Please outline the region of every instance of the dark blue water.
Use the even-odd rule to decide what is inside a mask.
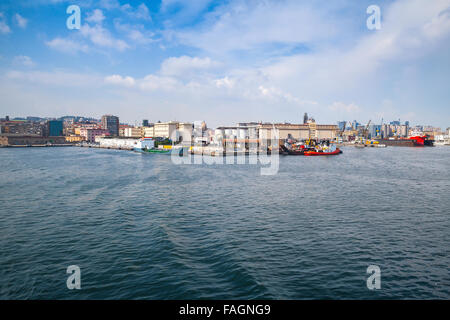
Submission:
[[[346,298],[357,299],[450,298],[450,148],[428,148],[344,149],[343,155],[327,158],[281,157],[279,174],[272,176],[260,176],[260,167],[247,165],[173,165],[168,155],[137,154],[132,152],[81,148],[46,148],[0,149],[0,299],[265,299]],[[366,269],[372,263],[381,267],[381,289],[372,291],[366,288]],[[66,269],[70,264],[81,267],[81,290],[68,290]]]

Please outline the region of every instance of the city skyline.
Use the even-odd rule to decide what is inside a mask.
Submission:
[[[30,121],[35,122],[53,120],[58,120],[65,121],[72,118],[74,120],[86,122],[95,121],[101,126],[102,118],[106,116],[111,116],[116,117],[113,115],[103,115],[99,117],[89,117],[81,115],[66,115],[59,117],[42,117],[26,115],[28,116],[13,116],[7,115],[3,118],[0,117],[0,121],[5,121],[7,116],[10,121]],[[449,129],[450,127],[440,127],[425,123],[412,123],[408,120],[400,121],[401,119],[383,119],[382,123],[377,123],[369,119],[371,126],[390,125],[407,125],[412,128],[415,127],[431,128],[440,129],[444,131]],[[184,120],[182,119],[158,120],[145,119],[135,120],[131,122],[124,122],[119,120],[120,126],[145,127],[144,122],[148,125],[152,125],[156,123],[177,122],[183,123],[184,122],[193,124],[196,122],[203,122],[208,123],[204,120]],[[299,124],[304,123],[306,115],[307,120],[312,119],[315,121],[314,117],[309,117],[306,113],[303,116],[303,121],[285,121],[281,122],[265,121],[238,121],[234,123],[221,123],[217,126],[213,127],[209,126],[209,128],[215,128],[223,126],[233,126],[240,123],[273,123]],[[339,120],[329,124],[337,125],[340,129],[345,122],[345,128],[365,126],[370,123],[366,123],[360,122],[356,119],[350,120]]]
[[[0,109],[2,115],[60,117],[69,114],[83,114],[88,117],[100,118],[104,114],[113,114],[128,123],[149,119],[165,121],[174,120],[204,120],[213,127],[242,121],[287,122],[300,123],[304,112],[311,114],[322,123],[335,123],[340,120],[380,123],[382,118],[447,128],[450,124],[448,83],[450,75],[450,7],[448,1],[372,1],[323,3],[318,1],[250,2],[234,1],[220,2],[207,0],[184,2],[174,0],[152,1],[84,1],[40,0],[36,1],[6,1],[0,4],[0,88],[3,99]],[[380,30],[368,30],[366,9],[371,3],[380,6],[382,19]],[[70,30],[66,27],[67,7],[74,4],[81,8],[81,30]]]

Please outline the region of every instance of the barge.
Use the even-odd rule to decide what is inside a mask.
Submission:
[[[418,147],[431,146],[435,145],[433,140],[429,138],[430,137],[425,135],[423,136],[413,136],[408,138],[386,139],[377,139],[378,142],[387,146],[414,147]]]

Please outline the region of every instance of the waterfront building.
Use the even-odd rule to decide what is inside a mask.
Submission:
[[[99,144],[99,146],[104,148],[123,149],[134,149],[138,143],[139,139],[140,138],[123,137],[101,136],[97,136],[95,140],[95,142]]]
[[[317,124],[313,121],[310,121],[306,124],[273,124],[267,123],[259,125],[259,138],[263,137],[267,137],[267,139],[270,139],[273,126],[279,130],[279,138],[283,140],[289,137],[298,140],[305,140],[310,138],[314,139],[325,140],[332,140],[337,137],[337,133],[339,129],[337,125],[323,125]]]
[[[442,128],[430,126],[426,126],[425,128],[424,126],[423,134],[430,136],[433,140],[433,137],[437,135],[441,135],[443,133],[441,129]]]
[[[150,138],[151,138],[155,137],[154,132],[154,126],[152,125],[153,126],[145,127],[143,129],[143,137]]]
[[[245,143],[249,141],[266,140],[270,140],[273,128],[278,129],[280,141],[289,138],[299,140],[315,139],[322,140],[333,140],[337,137],[339,129],[338,125],[324,125],[316,124],[313,119],[309,119],[307,124],[274,123],[258,123],[254,122],[246,123],[240,123],[236,126],[221,126],[215,129],[212,140],[212,142],[219,145],[226,139],[230,139],[239,144],[240,142]]]
[[[109,130],[101,129],[91,129],[81,128],[80,130],[80,134],[84,139],[85,141],[89,142],[93,142],[97,141],[94,139],[98,136],[110,136],[110,132]]]
[[[381,138],[386,138],[390,137],[392,133],[390,125],[386,124],[382,124],[384,125],[381,125]]]
[[[59,120],[48,120],[46,124],[46,135],[49,136],[62,136],[63,134],[63,121]]]
[[[101,129],[101,125],[100,127],[98,123],[77,123],[73,124],[74,129],[73,130],[73,134],[77,135],[81,135],[81,129]]]
[[[104,115],[103,117],[102,115],[101,121],[102,129],[107,130],[108,130],[111,136],[119,136],[119,119],[117,116],[109,115]]]
[[[9,134],[13,134],[27,136],[32,136],[37,135],[44,136],[47,130],[45,125],[41,124],[41,123],[24,120],[12,120],[8,121],[1,121],[1,133]]]
[[[379,137],[381,133],[381,125],[371,124],[370,124],[368,129],[369,131],[369,138],[372,138]]]
[[[195,137],[200,137],[204,136],[204,132],[207,130],[207,126],[205,122],[203,121],[194,121],[193,126],[193,135],[195,140]]]
[[[133,137],[138,138],[143,136],[143,128],[139,127],[127,127],[129,128],[124,128],[124,137]]]
[[[75,135],[68,135],[70,136],[65,136],[65,140],[68,142],[73,143],[81,142],[85,140],[83,136]]]
[[[384,130],[383,134],[386,134],[382,137],[388,138],[386,137],[407,137],[409,133],[409,126],[405,124],[403,125],[399,124],[398,125],[399,121],[394,121],[389,124],[384,125],[382,126],[387,126],[383,129],[382,127],[382,130]]]
[[[48,137],[36,135],[32,135],[10,134],[2,134],[0,137],[0,145],[5,146],[36,146],[52,144],[65,144],[66,140],[64,136],[58,136]]]
[[[167,122],[159,122],[154,124],[154,137],[159,138],[165,138],[172,139],[172,136],[176,134],[175,133],[177,129],[179,123],[175,121],[171,121]],[[176,140],[179,138],[175,136]]]
[[[358,128],[361,124],[355,120],[352,122],[352,126],[354,130],[357,130]]]
[[[337,124],[340,131],[344,131],[346,127],[347,122],[345,121],[338,121]]]
[[[188,122],[181,122],[178,124],[179,140],[184,141],[192,141],[193,131],[193,124]]]

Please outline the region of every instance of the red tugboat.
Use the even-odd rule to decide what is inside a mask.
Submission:
[[[305,151],[304,154],[306,156],[326,156],[337,155],[343,152],[338,148],[337,148],[333,151]]]
[[[433,140],[429,139],[429,136],[425,135],[421,136],[415,136],[409,137],[409,140],[413,140],[415,146],[433,146]]]

